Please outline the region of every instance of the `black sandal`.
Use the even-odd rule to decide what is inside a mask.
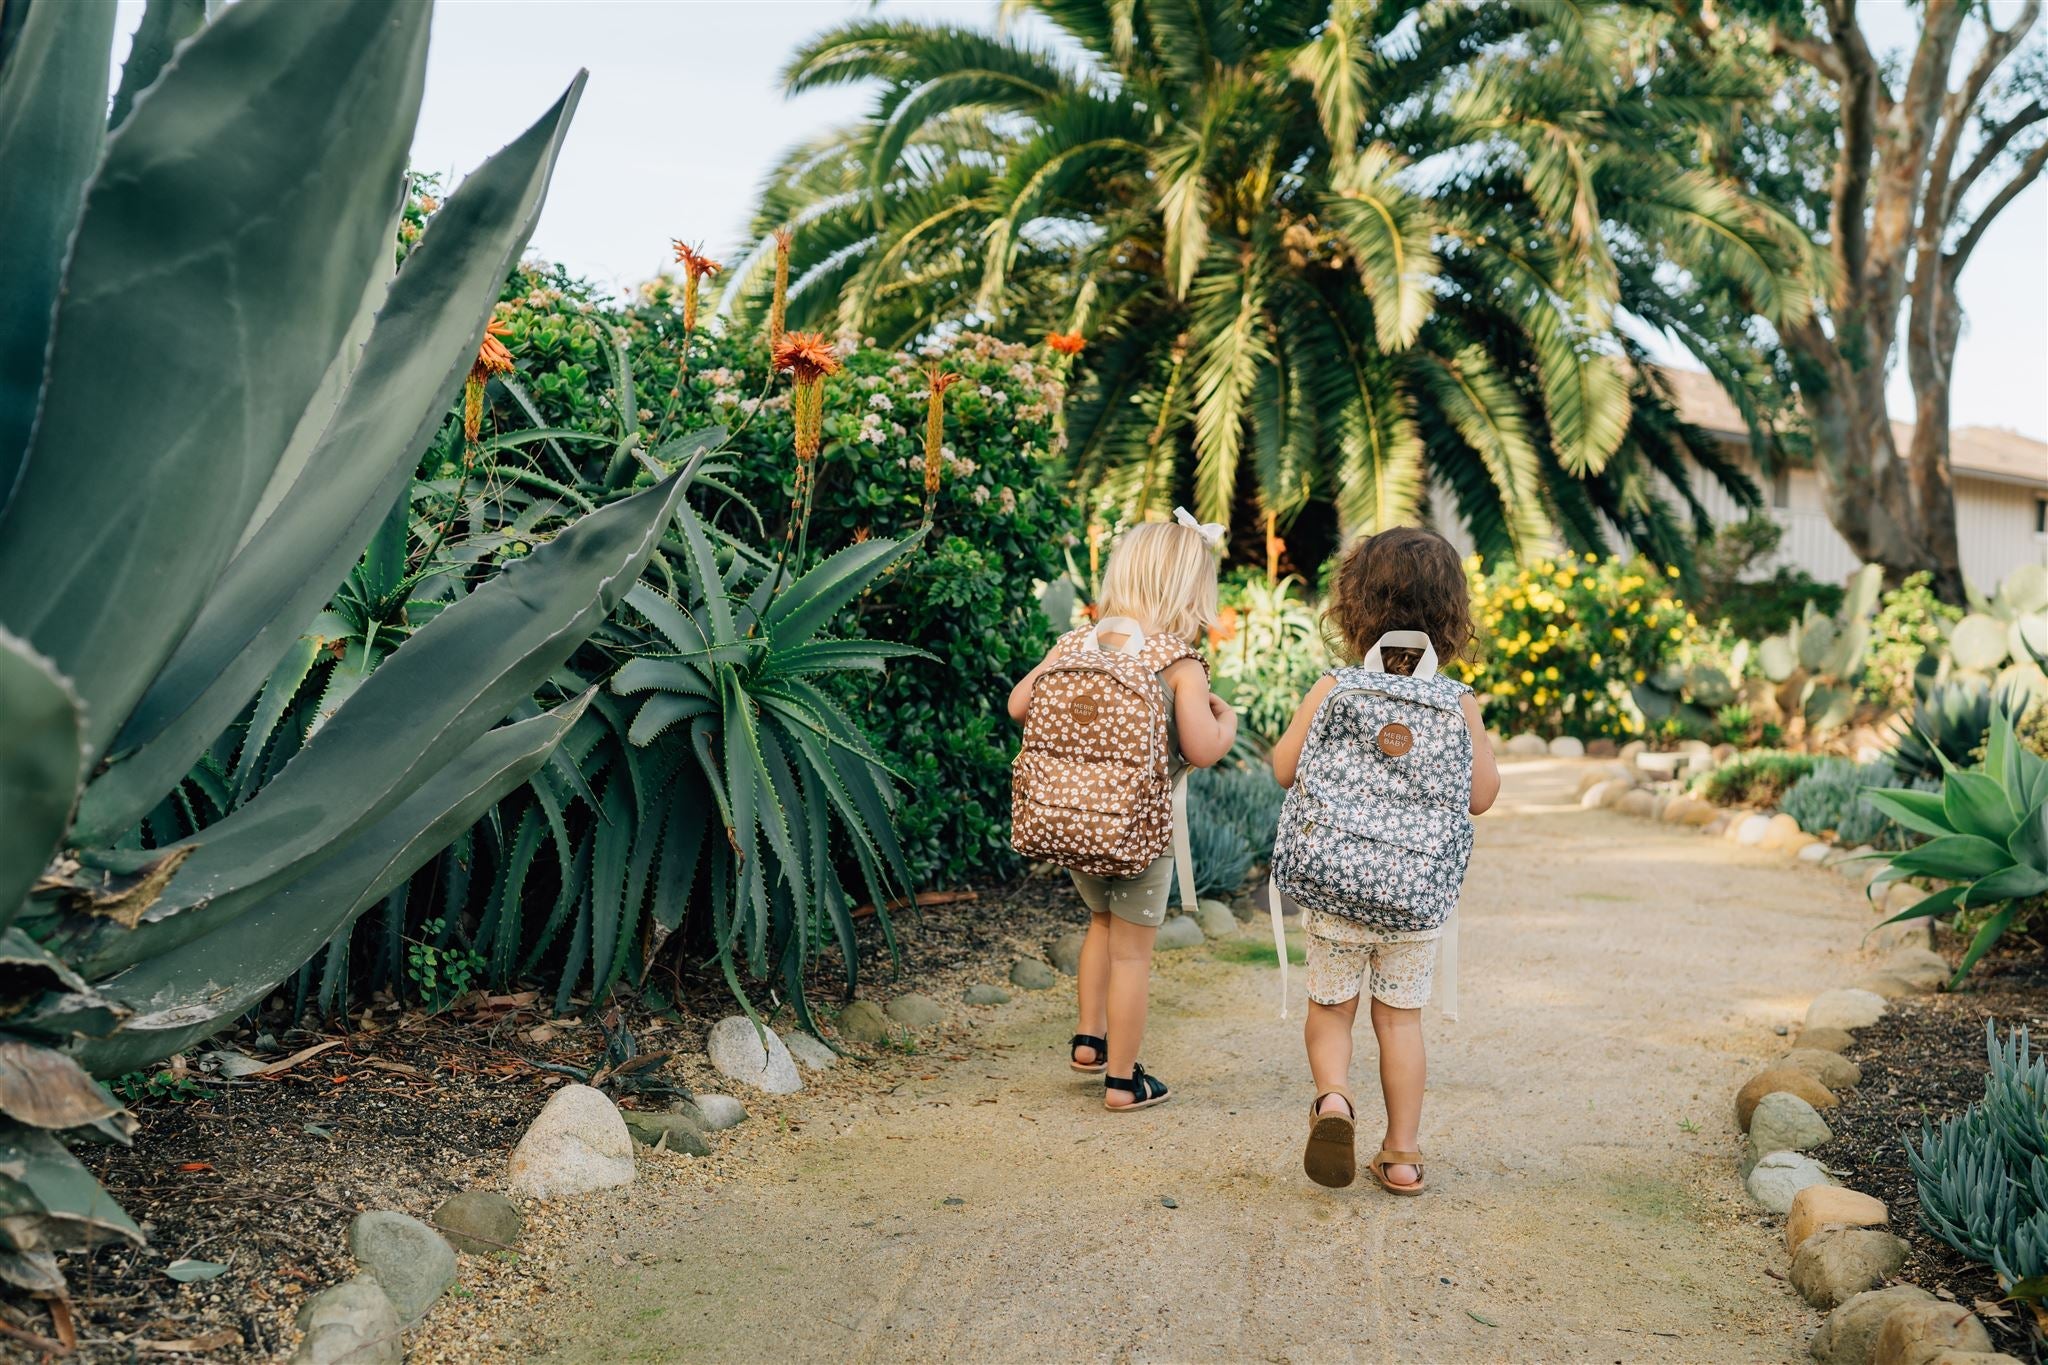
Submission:
[[[1100,1074],[1106,1070],[1107,1062],[1106,1039],[1098,1036],[1077,1034],[1070,1039],[1070,1066],[1073,1070],[1089,1074]],[[1084,1063],[1073,1057],[1071,1053],[1083,1046],[1093,1049],[1097,1059],[1091,1063]]]
[[[1146,1108],[1166,1101],[1170,1095],[1168,1087],[1155,1077],[1148,1075],[1141,1064],[1134,1064],[1132,1075],[1128,1080],[1105,1076],[1105,1108],[1113,1112],[1124,1112]],[[1128,1092],[1135,1096],[1131,1104],[1119,1106],[1109,1104],[1106,1091],[1114,1089]]]

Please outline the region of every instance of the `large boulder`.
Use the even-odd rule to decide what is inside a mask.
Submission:
[[[1831,1182],[1825,1170],[1812,1158],[1794,1151],[1774,1151],[1761,1155],[1746,1178],[1745,1186],[1752,1199],[1772,1214],[1785,1214],[1790,1208],[1796,1195],[1802,1190]]]
[[[1866,1193],[1830,1185],[1812,1187],[1799,1192],[1788,1211],[1784,1235],[1787,1252],[1795,1255],[1805,1241],[1826,1227],[1885,1227],[1890,1216],[1884,1202]]]
[[[794,1060],[782,1039],[773,1031],[742,1015],[726,1017],[713,1026],[707,1038],[706,1052],[712,1066],[724,1076],[767,1093],[784,1094],[801,1091],[803,1083]]]
[[[1988,1332],[1971,1311],[1956,1304],[1941,1302],[1917,1302],[1900,1305],[1884,1318],[1873,1346],[1870,1365],[1925,1365],[1946,1352],[1969,1354],[1989,1353],[1993,1348]]]
[[[1831,1027],[1851,1031],[1873,1025],[1886,1012],[1886,1002],[1882,997],[1867,991],[1850,988],[1825,991],[1810,1003],[1805,1019],[1805,1027],[1809,1029]]]
[[[1861,1080],[1861,1068],[1835,1050],[1807,1046],[1802,1036],[1801,1045],[1787,1052],[1773,1066],[1789,1066],[1805,1072],[1833,1092],[1855,1087]]]
[[[456,1252],[436,1230],[418,1219],[396,1211],[374,1210],[356,1216],[348,1232],[349,1250],[363,1272],[378,1283],[403,1322],[410,1323],[421,1318],[455,1278],[457,1270]]]
[[[297,1314],[296,1323],[303,1336],[290,1359],[291,1365],[403,1365],[402,1324],[397,1311],[380,1285],[367,1277],[358,1277],[321,1291],[307,1300]]]
[[[1934,1296],[1915,1285],[1897,1285],[1856,1294],[1832,1310],[1822,1328],[1809,1342],[1809,1352],[1818,1365],[1869,1365],[1878,1334],[1886,1318],[1896,1309],[1910,1304],[1935,1302]]]
[[[512,1151],[508,1164],[509,1185],[514,1193],[543,1199],[573,1195],[631,1183],[635,1173],[632,1140],[616,1106],[601,1091],[575,1083],[556,1090]]]
[[[513,1201],[495,1192],[474,1190],[459,1193],[444,1201],[433,1213],[431,1223],[459,1253],[474,1255],[516,1251],[523,1231],[523,1213]]]
[[[1790,1270],[1791,1284],[1815,1308],[1830,1309],[1894,1276],[1903,1265],[1908,1251],[1907,1244],[1886,1230],[1871,1228],[1827,1228],[1807,1238],[1793,1258]]]
[[[1736,1112],[1739,1128],[1746,1133],[1749,1129],[1752,1115],[1759,1102],[1768,1094],[1781,1091],[1796,1095],[1817,1110],[1837,1107],[1838,1102],[1834,1094],[1805,1071],[1789,1066],[1775,1065],[1754,1076],[1740,1089],[1736,1098]]]
[[[1774,1091],[1763,1096],[1752,1113],[1748,1135],[1754,1151],[1760,1154],[1784,1151],[1803,1152],[1824,1145],[1833,1135],[1826,1122],[1808,1101],[1786,1091]]]

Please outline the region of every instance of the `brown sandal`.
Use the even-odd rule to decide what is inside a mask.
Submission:
[[[1309,1178],[1317,1184],[1332,1188],[1343,1188],[1351,1185],[1356,1177],[1355,1132],[1355,1100],[1349,1090],[1340,1087],[1320,1092],[1311,1103],[1309,1134],[1304,1153],[1304,1169]],[[1345,1101],[1348,1113],[1318,1113],[1322,1100],[1334,1093]]]
[[[1414,1196],[1424,1192],[1426,1183],[1422,1176],[1424,1158],[1420,1152],[1383,1149],[1367,1164],[1368,1171],[1379,1185],[1389,1193],[1401,1196]],[[1386,1175],[1386,1167],[1393,1164],[1415,1165],[1418,1173],[1417,1179],[1411,1185],[1392,1182]]]

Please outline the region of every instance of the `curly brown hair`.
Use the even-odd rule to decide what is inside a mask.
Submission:
[[[1441,664],[1447,664],[1465,649],[1473,635],[1468,585],[1457,551],[1440,534],[1420,527],[1396,527],[1362,539],[1348,552],[1335,578],[1334,601],[1326,614],[1354,658],[1361,658],[1382,635],[1391,630],[1421,630],[1429,636]],[[1383,656],[1388,672],[1410,674],[1421,658],[1419,649],[1388,649]]]

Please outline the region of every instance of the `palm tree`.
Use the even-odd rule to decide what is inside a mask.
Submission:
[[[1683,262],[1706,250],[1771,322],[1797,320],[1812,293],[1805,237],[1708,174],[1675,165],[1635,130],[1724,96],[1632,70],[1631,20],[1592,0],[1466,5],[1430,0],[1009,0],[1062,35],[1049,47],[956,25],[861,19],[826,32],[798,51],[785,74],[790,92],[860,81],[880,85],[872,115],[791,152],[767,183],[755,223],[764,245],[732,284],[742,311],[762,296],[768,233],[792,227],[791,325],[853,329],[894,346],[962,325],[1021,339],[1054,332],[1085,337],[1065,415],[1075,482],[1110,516],[1155,516],[1190,494],[1204,519],[1224,521],[1249,501],[1273,528],[1324,502],[1348,531],[1416,519],[1432,494],[1449,497],[1482,553],[1521,554],[1553,541],[1596,549],[1607,529],[1668,562],[1686,553],[1673,493],[1702,521],[1685,457],[1753,504],[1756,488],[1670,409],[1638,347],[1614,325],[1620,309],[1685,340],[1725,380],[1756,367],[1750,337],[1685,308]]]

